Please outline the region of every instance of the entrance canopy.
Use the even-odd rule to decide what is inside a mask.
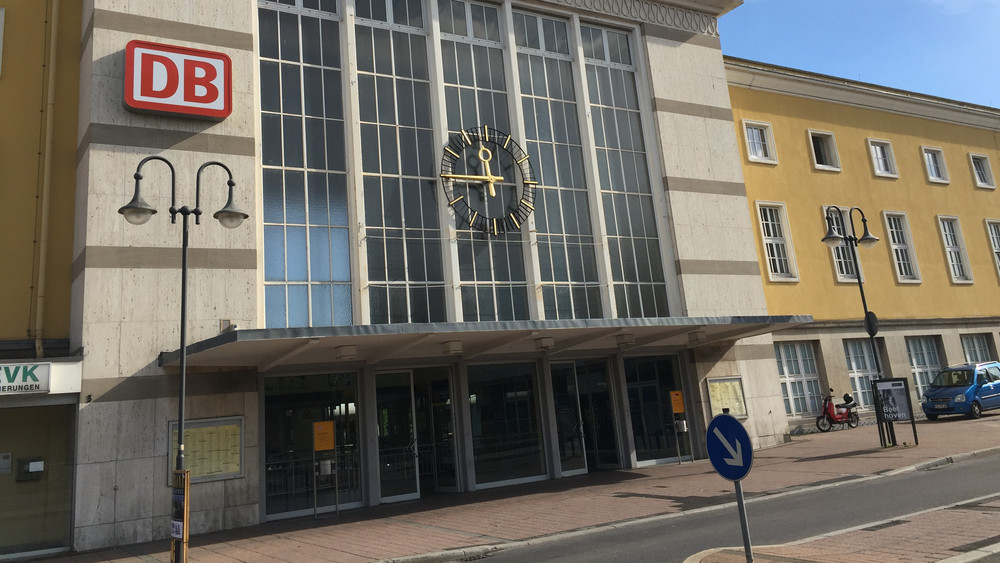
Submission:
[[[545,354],[555,358],[578,358],[622,352],[632,355],[665,353],[764,334],[813,322],[810,315],[780,316],[678,317],[570,320],[361,325],[340,327],[235,330],[187,346],[187,364],[190,368],[243,368],[263,373],[293,371],[325,367],[335,363],[356,363],[401,366],[440,362],[447,357],[473,362],[532,358]],[[160,354],[160,366],[178,366],[180,353],[176,350]]]

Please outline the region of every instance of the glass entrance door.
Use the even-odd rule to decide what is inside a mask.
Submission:
[[[585,453],[585,440],[582,415],[580,407],[579,390],[574,363],[552,364],[551,368],[554,406],[557,425],[557,437],[559,444],[559,452],[562,476],[572,475],[587,472],[587,461]]]
[[[686,418],[684,412],[674,412],[671,393],[682,391],[679,367],[675,356],[645,358],[628,358],[624,361],[634,445],[638,462],[678,458],[690,455],[689,443],[682,440],[682,434],[675,426]]]
[[[458,488],[453,414],[451,396],[451,383],[448,368],[426,368],[413,370],[414,385],[416,429],[420,475],[420,491],[422,495],[439,492],[457,492]]]
[[[397,373],[381,373],[376,375],[376,401],[379,453],[379,464],[381,491],[381,502],[391,502],[419,498],[420,492],[414,402],[412,374],[408,371]]]
[[[607,363],[602,361],[578,361],[573,363],[553,364],[551,370],[562,471],[564,475],[585,472],[590,468],[620,468],[620,464],[615,434],[614,418],[608,380]]]

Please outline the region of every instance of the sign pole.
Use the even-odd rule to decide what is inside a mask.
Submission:
[[[335,423],[331,420],[313,422],[313,431],[312,464],[311,468],[312,474],[314,519],[318,516],[318,485],[319,469],[316,463],[316,452],[333,450],[336,455],[335,434]],[[339,499],[337,509],[339,515]],[[338,488],[336,484],[334,488]]]
[[[753,461],[753,452],[752,443],[746,430],[739,420],[728,414],[720,414],[713,418],[708,427],[706,442],[709,457],[712,464],[721,477],[734,482],[747,563],[753,563],[752,549],[741,481],[750,471]]]
[[[312,455],[311,471],[313,495],[313,504],[314,520],[318,515],[317,484],[317,477],[316,454],[315,443],[314,445]]]
[[[171,529],[171,548],[170,559],[171,563],[186,563],[188,559],[189,527],[189,516],[190,470],[173,470]]]
[[[735,482],[735,491],[737,499],[738,509],[741,522],[741,528],[746,558],[747,563],[753,563],[752,547],[749,533],[749,529],[744,500],[744,496],[740,479]]]

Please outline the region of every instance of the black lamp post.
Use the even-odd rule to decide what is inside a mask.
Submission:
[[[144,200],[141,194],[140,183],[143,177],[140,172],[144,164],[151,160],[160,160],[169,167],[171,175],[171,205],[169,209],[172,224],[179,213],[183,218],[181,284],[179,392],[178,397],[178,444],[175,477],[178,472],[183,476],[181,481],[174,480],[174,522],[179,521],[183,529],[182,538],[172,529],[171,537],[184,540],[174,542],[171,555],[173,561],[187,561],[187,480],[184,471],[184,440],[186,365],[187,283],[189,227],[189,216],[194,214],[196,224],[200,224],[200,179],[202,171],[209,166],[219,166],[228,173],[228,199],[226,205],[213,215],[224,227],[232,229],[241,225],[248,215],[234,206],[233,201],[235,183],[230,169],[220,162],[210,161],[201,165],[196,174],[196,201],[193,210],[187,206],[177,207],[174,166],[166,159],[155,155],[144,158],[138,165],[134,175],[135,191],[132,200],[118,210],[132,225],[143,225],[158,211]],[[178,484],[182,490],[180,502],[184,510],[178,515]]]
[[[878,319],[874,312],[869,310],[865,296],[857,253],[857,246],[868,249],[872,248],[880,240],[871,234],[865,214],[859,207],[853,206],[847,212],[838,206],[832,205],[826,208],[826,219],[828,230],[822,241],[831,248],[836,248],[846,241],[849,248],[863,307],[865,328],[868,335],[876,371],[878,378],[882,378],[882,373],[875,338],[878,331]],[[883,446],[887,446],[887,439],[895,446],[894,432],[890,422],[886,422],[885,435],[881,424],[882,420],[878,396],[873,391],[876,403],[877,416],[880,422],[879,427],[880,438]],[[863,227],[863,235],[858,238],[854,220],[854,211],[860,214]],[[835,225],[833,212],[842,218],[845,234],[840,234]],[[846,222],[850,221],[850,234],[846,233]]]

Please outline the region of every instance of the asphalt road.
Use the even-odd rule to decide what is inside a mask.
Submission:
[[[840,530],[884,522],[910,514],[1000,495],[1000,474],[997,458],[980,458],[933,468],[781,494],[745,499],[751,542],[755,545],[782,544]],[[619,527],[572,534],[567,537],[537,540],[501,550],[487,557],[492,562],[552,561],[577,563],[617,561],[642,562],[681,562],[691,555],[710,548],[743,546],[737,507],[732,504]],[[983,539],[996,535],[996,530],[983,530]]]

